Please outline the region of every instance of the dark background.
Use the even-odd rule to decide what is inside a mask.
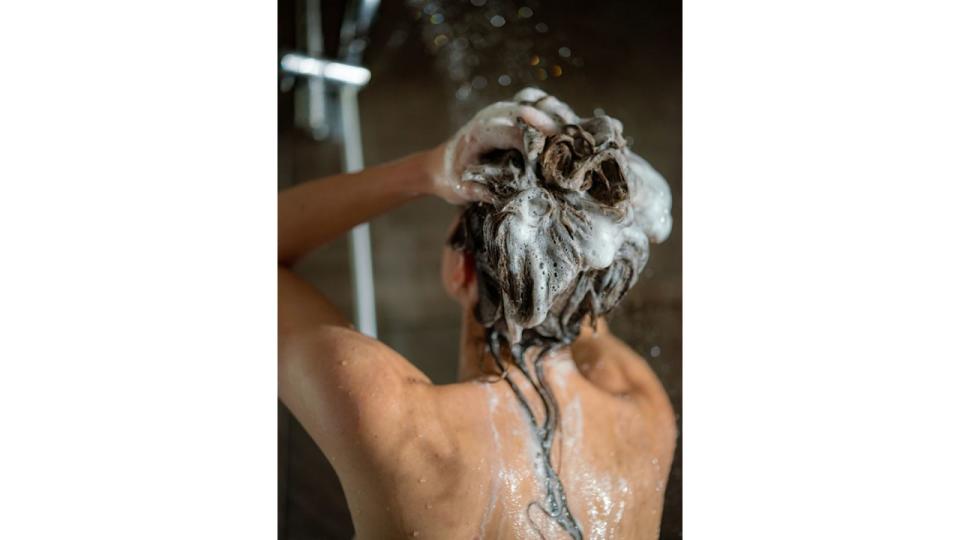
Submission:
[[[681,145],[681,3],[677,1],[528,1],[476,0],[391,2],[384,0],[374,21],[363,63],[373,72],[370,84],[358,94],[366,165],[379,164],[442,142],[483,105],[510,96],[528,84],[538,86],[568,103],[583,117],[598,108],[622,121],[633,148],[665,176],[673,192],[674,230],[664,245],[654,246],[645,274],[611,319],[612,330],[647,359],[667,388],[680,423],[682,386],[681,300],[682,192]],[[438,200],[424,198],[371,222],[379,337],[417,365],[436,383],[454,382],[458,354],[459,308],[442,293],[439,275],[441,246],[456,209]],[[339,483],[326,460],[289,412],[279,405],[279,537],[286,539],[351,539],[352,526]],[[335,136],[319,142],[293,127],[294,93],[281,83],[278,120],[279,188],[341,171],[340,148]],[[321,249],[301,263],[299,271],[347,313],[352,313],[347,242],[345,237]],[[666,494],[662,538],[681,538],[682,454],[679,443]],[[279,2],[279,50],[302,49],[303,1]],[[343,2],[325,1],[323,7],[325,50],[335,51]],[[495,14],[503,17],[503,26],[489,24]]]

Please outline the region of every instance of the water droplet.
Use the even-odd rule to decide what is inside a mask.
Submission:
[[[517,14],[522,18],[528,18],[532,17],[534,13],[532,9],[526,6],[522,6],[524,7],[519,8]]]
[[[444,21],[444,17],[442,14],[438,13],[434,13],[430,18],[430,22],[435,25],[438,24],[442,23]]]
[[[502,86],[507,86],[511,84],[512,80],[510,76],[505,74],[498,76],[498,83]]]
[[[659,346],[655,346],[651,347],[650,352],[651,357],[656,358],[660,356],[661,352],[661,350]]]
[[[549,28],[547,24],[540,22],[542,23],[537,23],[534,27],[536,31],[540,33],[544,33],[548,32]]]
[[[571,49],[565,46],[559,48],[558,53],[561,57],[565,58],[569,58],[571,55]]]
[[[490,24],[495,27],[499,28],[504,26],[506,22],[505,18],[500,15],[495,15],[490,18]]]

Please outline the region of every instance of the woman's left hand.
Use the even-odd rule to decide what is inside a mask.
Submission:
[[[549,115],[531,106],[505,101],[493,104],[481,110],[448,141],[430,151],[428,162],[428,173],[431,184],[428,191],[452,204],[465,204],[478,201],[490,201],[491,197],[486,187],[478,183],[463,180],[462,175],[466,167],[478,163],[481,156],[494,149],[514,149],[523,150],[523,122],[547,134],[555,133],[560,128]]]

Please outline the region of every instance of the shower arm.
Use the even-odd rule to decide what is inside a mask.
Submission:
[[[284,74],[320,80],[324,82],[344,86],[356,91],[362,88],[369,82],[371,75],[369,70],[364,67],[316,57],[296,52],[281,54],[280,63],[281,70]]]

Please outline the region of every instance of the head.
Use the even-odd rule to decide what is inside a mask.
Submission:
[[[493,195],[493,202],[468,205],[453,223],[443,258],[444,288],[489,332],[497,332],[513,344],[533,340],[567,344],[577,337],[583,320],[594,321],[614,309],[637,280],[648,259],[650,242],[662,242],[669,234],[672,224],[670,215],[671,197],[666,181],[644,160],[626,149],[621,122],[607,116],[579,119],[568,106],[538,90],[526,89],[513,98],[549,114],[560,127],[556,133],[545,133],[523,123],[523,147],[495,150],[481,157],[481,162],[466,168],[464,178],[484,184]]]

